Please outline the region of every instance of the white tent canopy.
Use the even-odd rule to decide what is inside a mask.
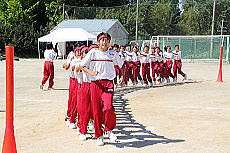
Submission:
[[[59,42],[76,41],[87,41],[87,44],[89,40],[91,41],[95,41],[97,39],[96,36],[88,32],[81,28],[59,28],[42,37],[38,38],[38,49],[39,59],[40,59],[39,42]]]

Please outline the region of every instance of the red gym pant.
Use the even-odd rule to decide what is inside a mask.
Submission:
[[[142,78],[140,74],[140,72],[141,62],[139,61],[135,61],[137,62],[134,62],[133,70],[134,74],[134,80],[136,83],[138,78],[141,82]]]
[[[114,129],[116,125],[116,115],[114,111],[115,111],[112,102],[113,104],[113,100],[114,90],[113,92],[114,86],[113,81],[109,80],[101,80],[97,81],[92,81],[90,85],[91,101],[91,106],[94,120],[95,136],[97,138],[101,137],[103,135],[102,124],[106,125],[105,126],[104,131],[110,131]]]
[[[150,63],[142,63],[142,73],[143,79],[145,84],[148,84],[148,80],[151,84],[152,83],[152,79],[150,75]]]
[[[156,81],[155,74],[157,75],[158,73],[157,74],[158,70],[157,71],[158,67],[158,62],[157,61],[155,62],[151,62],[152,75],[153,81]]]
[[[133,66],[133,62],[128,61],[124,62],[126,63],[125,72],[125,77],[124,81],[126,85],[130,78],[133,83],[134,81],[134,76],[132,72]]]
[[[90,106],[91,101],[90,88],[90,83],[87,82],[83,82],[81,85],[80,92],[81,93],[79,93],[81,97],[80,98],[78,102],[78,108],[77,106],[78,114],[78,125],[80,128],[80,133],[85,134],[87,133],[87,129],[88,123],[91,118],[91,104]]]
[[[177,70],[178,72],[178,73],[182,75],[184,78],[185,76],[186,75],[182,72],[181,68],[182,70],[182,64],[181,60],[174,60],[173,71],[174,77],[177,77]]]
[[[159,75],[162,79],[164,76],[164,72],[165,66],[163,61],[159,62],[158,63],[158,77]]]
[[[49,78],[49,84],[48,88],[52,88],[54,83],[53,78],[54,80],[54,67],[53,62],[47,61],[45,61],[44,66],[44,70],[43,74],[42,85],[44,85]]]
[[[173,62],[171,61],[166,61],[165,65],[166,63],[165,73],[165,77],[168,78],[169,78],[169,76],[173,78],[174,78],[174,76],[171,71]]]
[[[71,88],[70,86],[71,92],[70,90],[71,95],[68,102],[68,107],[67,116],[68,114],[68,110],[70,115],[69,118],[70,116],[70,123],[75,123],[76,121],[77,113],[77,109],[78,93],[79,91],[78,90],[80,86],[80,84],[78,84],[78,80],[74,78],[71,78],[72,82],[71,80]]]

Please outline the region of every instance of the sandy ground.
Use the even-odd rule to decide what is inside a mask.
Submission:
[[[151,88],[140,86],[133,88],[134,87],[119,88],[115,95],[116,102],[114,104],[117,116],[117,126],[114,131],[119,139],[117,143],[110,143],[108,139],[105,140],[106,145],[102,147],[96,146],[94,138],[89,133],[87,141],[83,142],[79,140],[75,130],[70,129],[65,126],[64,119],[67,106],[68,88],[68,73],[61,68],[62,61],[55,61],[55,90],[49,91],[40,91],[39,86],[42,76],[43,60],[29,60],[23,61],[15,62],[15,133],[18,153],[86,153],[105,152],[122,153],[126,152],[131,153],[136,153],[141,151],[149,153],[230,153],[230,65],[224,65],[223,76],[224,83],[216,83],[218,65],[214,63],[184,63],[183,70],[189,74],[189,79],[183,82],[181,76],[176,84],[160,85]],[[5,125],[5,62],[0,62],[0,143],[2,147]]]

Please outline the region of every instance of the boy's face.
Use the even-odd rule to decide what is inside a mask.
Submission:
[[[99,47],[102,51],[107,51],[109,47],[110,41],[108,38],[105,37],[103,38],[98,41]]]
[[[176,46],[175,49],[177,52],[179,50],[179,46]]]
[[[167,49],[167,52],[171,52],[171,48],[169,46]]]
[[[145,47],[144,50],[145,53],[148,53],[149,52],[149,48],[147,47]]]

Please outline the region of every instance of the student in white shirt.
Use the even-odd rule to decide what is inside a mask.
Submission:
[[[172,52],[174,57],[174,63],[173,67],[174,81],[178,80],[177,79],[177,72],[183,76],[183,80],[187,79],[187,74],[183,73],[181,69],[182,69],[182,63],[181,59],[182,57],[182,53],[179,49],[179,45],[175,45],[175,50]]]
[[[158,64],[155,51],[155,47],[151,47],[150,53],[149,56],[149,60],[151,64],[152,74],[153,83],[155,84],[157,72]]]
[[[45,60],[44,67],[43,75],[42,84],[40,85],[40,89],[44,90],[43,89],[43,87],[48,79],[49,79],[49,83],[48,90],[53,89],[54,81],[53,82],[54,76],[54,67],[53,62],[55,59],[57,55],[58,54],[54,51],[53,46],[53,45],[54,44],[51,43],[47,44],[47,47],[44,53]]]
[[[141,62],[140,61],[140,52],[138,51],[138,47],[136,44],[133,49],[133,55],[132,59],[134,64],[133,63],[133,68],[134,76],[133,74],[134,80],[133,86],[134,84],[135,86],[138,82],[137,78],[138,79],[142,82],[140,83],[143,84],[143,81],[141,76],[140,73]]]
[[[151,86],[153,85],[151,76],[150,75],[150,70],[149,55],[149,48],[150,47],[146,46],[144,48],[144,53],[142,53],[140,54],[142,66],[142,76],[145,84]]]
[[[91,82],[90,86],[91,100],[91,105],[93,113],[95,132],[95,136],[97,139],[96,145],[104,145],[103,138],[103,133],[109,137],[110,141],[115,141],[117,138],[112,132],[116,125],[116,115],[114,111],[113,103],[114,87],[113,80],[116,76],[115,72],[114,65],[119,65],[117,66],[122,67],[123,62],[120,58],[117,52],[113,50],[108,50],[109,44],[112,37],[107,33],[101,32],[97,37],[99,45],[99,49],[92,49],[84,58],[81,63],[82,68],[84,71],[84,67],[88,67],[92,71],[97,71],[97,76],[89,75],[89,78]],[[105,128],[103,130],[101,125],[104,124]],[[123,75],[122,76],[120,82],[123,82]],[[122,69],[122,75],[124,73],[123,68]]]
[[[165,75],[164,75],[166,78],[168,84],[170,81],[169,77],[173,78],[174,80],[174,76],[171,71],[173,62],[172,63],[173,57],[173,53],[171,51],[171,47],[169,46],[166,47],[166,52],[163,53],[163,55],[165,62],[165,68],[166,66],[165,71]]]
[[[125,67],[125,75],[124,82],[127,87],[127,85],[130,78],[133,84],[134,82],[134,74],[133,69],[134,65],[133,60],[133,52],[131,50],[131,45],[127,45],[126,48],[125,54],[126,54],[125,60],[124,62],[126,66]]]

